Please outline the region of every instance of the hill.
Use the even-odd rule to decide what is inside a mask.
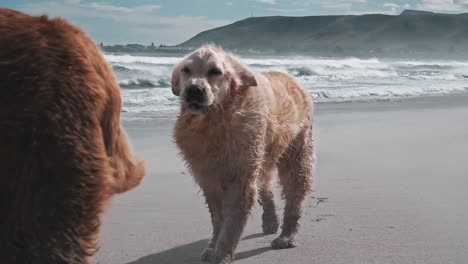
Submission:
[[[394,54],[398,55],[417,54],[461,54],[465,56],[468,50],[468,14],[451,15],[411,10],[406,10],[401,14],[396,16],[375,14],[363,15],[288,17],[283,16],[261,17],[253,17],[242,20],[229,25],[201,32],[192,38],[176,46],[182,48],[195,48],[206,43],[215,43],[229,49],[278,52],[350,54],[354,55],[365,54]]]

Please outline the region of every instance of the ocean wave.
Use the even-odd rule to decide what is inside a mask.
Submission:
[[[414,70],[435,70],[442,71],[446,70],[455,69],[456,67],[452,65],[447,65],[429,64],[422,64],[418,65],[410,64],[401,64],[400,63],[399,68]]]
[[[427,61],[407,60],[405,61],[395,61],[395,64],[400,65],[412,66],[417,67],[437,67],[441,68],[452,67],[468,67],[468,62],[460,61],[447,61],[441,60]]]
[[[122,90],[123,108],[125,111],[133,113],[148,112],[175,111],[179,108],[178,97],[172,94],[172,92],[170,88],[166,89],[126,89]]]
[[[144,79],[138,78],[134,80],[123,80],[119,82],[120,87],[124,89],[140,89],[155,88],[170,87],[170,86],[169,82],[165,79],[161,78],[155,81],[147,79]]]
[[[377,101],[388,100],[395,98],[460,93],[468,93],[467,83],[468,75],[468,62],[460,61],[401,60],[380,59],[338,58],[285,57],[278,56],[262,58],[240,58],[243,62],[248,64],[255,71],[274,71],[287,72],[295,76],[308,90],[317,102],[335,102],[373,100]],[[107,60],[111,63],[121,86],[125,111],[134,112],[177,110],[179,105],[177,97],[172,94],[170,87],[171,72],[174,64],[180,61],[182,57],[153,57],[122,55],[105,55]]]
[[[319,102],[330,102],[353,101],[363,101],[388,99],[392,99],[406,97],[428,96],[435,95],[442,95],[458,93],[466,93],[468,90],[466,86],[461,85],[457,85],[449,88],[445,88],[437,85],[430,85],[426,86],[391,86],[379,87],[381,86],[350,89],[331,89],[309,90],[313,98],[314,98]]]
[[[312,76],[317,74],[311,69],[307,67],[299,67],[297,68],[292,68],[288,69],[288,72],[292,74],[297,77],[308,76]]]
[[[468,93],[468,88],[465,84],[461,82],[449,88],[435,84],[429,85],[420,85],[418,81],[414,81],[407,86],[401,85],[391,85],[371,86],[373,85],[355,86],[351,85],[344,87],[325,87],[319,88],[307,86],[307,89],[316,102],[322,103],[333,102],[377,101],[387,101],[400,98],[405,98],[421,96],[427,96],[451,94],[462,93]],[[179,109],[179,98],[173,95],[170,88],[165,89],[124,89],[122,94],[124,103],[123,107],[125,111],[134,113],[145,112],[154,112],[175,111]]]
[[[252,65],[268,66],[289,65],[312,65],[327,66],[335,68],[351,67],[352,68],[364,68],[370,65],[380,65],[380,67],[387,67],[387,64],[383,62],[376,58],[366,59],[351,58],[335,59],[313,58],[280,58],[264,59],[250,59],[248,58],[242,59],[243,62]]]
[[[181,60],[181,57],[151,57],[141,56],[123,55],[119,55],[105,54],[104,56],[106,60],[110,63],[132,64],[133,63],[153,64],[162,65],[171,65],[175,64]]]
[[[398,76],[402,78],[405,78],[411,80],[416,80],[449,81],[454,81],[466,79],[466,75],[462,75],[454,73],[449,72],[433,71],[428,70],[424,71],[410,71],[412,72],[405,71],[399,72]]]
[[[129,68],[121,65],[112,65],[113,70],[116,72],[129,72],[133,70]]]

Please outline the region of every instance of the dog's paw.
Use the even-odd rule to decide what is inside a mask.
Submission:
[[[296,246],[294,242],[294,239],[289,237],[279,236],[281,237],[279,237],[272,241],[271,246],[274,249],[284,249],[297,247]]]
[[[211,261],[214,257],[214,249],[209,247],[205,249],[201,254],[200,259],[203,261],[207,261],[205,262]]]
[[[232,257],[228,256],[221,258],[215,257],[213,261],[210,263],[217,264],[232,264],[233,262]]]

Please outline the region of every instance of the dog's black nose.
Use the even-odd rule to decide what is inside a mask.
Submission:
[[[189,103],[199,103],[203,101],[204,100],[205,92],[205,88],[201,86],[197,85],[190,85],[186,87],[186,95],[185,93],[186,101]]]

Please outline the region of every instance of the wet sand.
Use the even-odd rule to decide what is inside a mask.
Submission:
[[[457,96],[402,100],[397,102],[324,104],[317,105],[315,126],[318,158],[313,191],[308,197],[299,235],[297,248],[277,251],[271,250],[269,246],[274,236],[262,236],[259,205],[249,221],[237,251],[237,263],[301,263],[340,264],[384,263],[459,264],[468,263],[468,96]],[[209,215],[201,194],[183,164],[171,139],[174,116],[159,117],[147,116],[143,121],[127,115],[124,123],[135,148],[147,161],[148,175],[137,189],[115,197],[104,216],[100,250],[96,257],[100,264],[182,264],[201,263],[199,256],[211,234]],[[283,204],[277,195],[280,215]]]

